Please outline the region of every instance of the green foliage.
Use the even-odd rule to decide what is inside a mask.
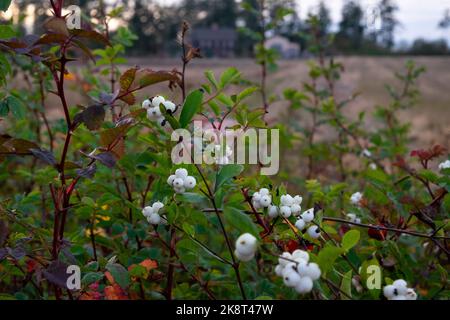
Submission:
[[[324,34],[326,18],[310,16],[311,42],[319,59],[309,63],[309,79],[298,88],[285,88],[282,97],[271,97],[264,81],[253,84],[237,68],[227,68],[219,76],[207,70],[203,83],[197,83],[182,102],[187,74],[174,70],[155,70],[120,66],[126,64],[125,50],[134,48],[138,39],[129,29],[121,28],[113,35],[108,34],[110,18],[122,18],[123,8],[115,8],[101,25],[94,25],[92,30],[67,30],[63,18],[55,14],[37,41],[3,42],[15,31],[6,25],[0,27],[2,50],[0,54],[0,237],[0,299],[66,299],[65,283],[67,265],[78,265],[82,271],[81,290],[72,292],[76,299],[293,299],[318,297],[328,299],[381,299],[383,286],[403,277],[419,294],[420,299],[448,299],[448,252],[450,171],[443,162],[448,156],[447,149],[438,145],[410,151],[409,125],[401,121],[399,112],[411,108],[418,99],[417,81],[424,70],[408,61],[403,72],[396,75],[397,85],[386,86],[392,100],[385,106],[377,106],[374,114],[380,125],[370,126],[365,112],[350,118],[345,108],[359,97],[356,93],[341,101],[335,91],[345,66],[326,56],[331,42]],[[268,177],[259,175],[260,165],[222,164],[172,164],[173,147],[184,141],[171,141],[172,130],[180,128],[192,132],[192,122],[198,119],[217,130],[236,129],[242,134],[249,128],[280,129],[280,141],[268,141],[280,144],[282,168],[277,176]],[[307,249],[310,260],[321,268],[321,277],[314,281],[314,294],[299,295],[292,289],[286,287],[273,271],[281,253]],[[315,219],[308,224],[321,230],[320,237],[296,228],[296,217],[269,217],[270,208],[257,206],[252,195],[264,187],[270,192],[272,204],[280,207],[282,196],[288,193],[302,195],[302,212],[313,207]],[[266,72],[276,65],[276,53],[261,45],[266,34],[256,27],[245,31],[261,44],[256,49],[256,61]],[[164,121],[154,121],[140,104],[152,94],[162,95],[177,106],[175,111],[158,106]],[[255,256],[248,261],[238,258],[235,241],[244,233],[251,233],[257,240]],[[196,182],[196,186],[187,192],[176,193],[167,179],[183,167]],[[278,99],[288,102],[287,118],[275,124],[265,120],[266,108]],[[277,30],[292,10],[274,6],[264,24],[267,31]],[[156,202],[164,203],[157,214],[161,221],[155,224],[145,217]],[[369,288],[373,268],[380,270],[379,288]],[[261,7],[245,2],[244,6],[249,16],[259,16]],[[77,106],[66,90],[70,87],[83,97]],[[87,58],[84,63],[72,63],[81,53]],[[359,202],[350,197],[356,192],[362,193]],[[257,95],[263,96],[263,104],[254,100]],[[186,68],[186,55],[180,65]]]

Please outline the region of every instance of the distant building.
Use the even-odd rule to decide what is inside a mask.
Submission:
[[[265,47],[269,49],[273,49],[278,51],[282,58],[287,59],[292,59],[300,57],[300,45],[296,43],[290,42],[287,38],[279,36],[274,36],[266,41],[265,46]]]
[[[216,57],[227,58],[234,57],[237,35],[235,30],[230,28],[222,28],[215,26],[209,28],[199,28],[193,29],[190,38],[191,42],[194,47],[200,48],[202,55],[206,57]]]

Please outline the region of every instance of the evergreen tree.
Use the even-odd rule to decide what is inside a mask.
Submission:
[[[395,35],[395,31],[399,24],[398,20],[396,19],[395,14],[399,9],[393,0],[381,0],[378,6],[379,7],[379,11],[381,23],[381,27],[378,33],[379,37],[379,41],[382,46],[388,49],[392,49],[395,43],[394,40]]]
[[[336,36],[336,44],[338,48],[342,51],[347,52],[353,52],[361,50],[363,44],[365,28],[363,21],[364,19],[364,14],[359,2],[351,0],[350,1],[346,1],[342,9],[342,19],[339,25],[339,30]]]
[[[439,27],[443,29],[448,28],[450,28],[450,9],[447,9],[444,14],[444,15],[443,19],[439,22]]]

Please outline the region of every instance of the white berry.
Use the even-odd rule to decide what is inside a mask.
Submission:
[[[319,279],[321,275],[321,271],[319,267],[316,263],[309,263],[306,267],[306,275],[312,279],[313,280],[317,280]]]
[[[275,206],[273,205],[269,207],[268,214],[270,218],[274,218],[278,216],[278,208]]]
[[[193,189],[196,185],[196,179],[194,177],[190,176],[189,176],[184,179],[184,187],[187,189]]]
[[[165,207],[163,206],[165,205],[161,202],[158,201],[156,202],[152,205],[152,207],[156,214],[161,208]]]
[[[269,207],[271,203],[271,197],[268,195],[263,195],[262,197],[261,195],[260,203],[262,207]]]
[[[147,219],[150,224],[157,225],[161,222],[161,217],[156,213],[152,213]]]
[[[284,284],[288,287],[296,287],[299,283],[301,279],[300,275],[296,272],[294,271],[290,271],[285,273],[284,272],[283,278]]]
[[[308,223],[314,220],[314,208],[312,208],[304,212],[301,216],[302,218],[305,222],[306,223]]]
[[[149,99],[145,99],[147,100],[144,100],[142,104],[142,108],[148,109],[151,105],[151,101]]]
[[[145,207],[142,211],[142,212],[145,217],[149,217],[150,215],[154,213],[154,209],[150,206]]]
[[[291,213],[291,208],[288,206],[282,206],[280,209],[280,213],[283,217],[288,218],[290,217],[292,212]]]
[[[236,251],[240,253],[239,254],[248,256],[254,254],[257,248],[257,239],[252,235],[248,233],[245,233],[238,238],[235,245],[236,247]]]
[[[299,258],[307,262],[309,261],[309,256],[308,252],[307,252],[303,250],[297,249],[292,254],[292,258],[295,259]]]
[[[187,170],[183,168],[180,168],[175,171],[175,174],[178,179],[179,178],[184,179],[188,176],[188,172]]]
[[[313,286],[313,281],[308,277],[305,277],[301,278],[295,289],[299,294],[303,294],[308,293],[312,290]]]
[[[176,178],[175,180],[174,178],[173,185],[175,188],[179,188],[184,187],[184,183],[183,179],[179,178]]]
[[[167,183],[171,186],[173,186],[173,183],[176,178],[176,176],[174,175],[170,175],[167,181]]]
[[[300,231],[304,230],[306,226],[306,224],[304,220],[300,218],[300,219],[297,220],[295,224],[295,227]]]

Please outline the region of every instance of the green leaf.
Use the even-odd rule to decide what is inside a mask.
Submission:
[[[5,102],[7,101],[0,101],[0,117],[6,117],[8,115],[9,111],[9,107],[7,103]]]
[[[10,112],[11,111],[15,118],[19,119],[23,119],[25,117],[26,113],[26,107],[22,101],[14,96],[9,96],[6,100],[7,103],[9,107]]]
[[[358,242],[360,238],[360,232],[357,230],[351,230],[346,233],[345,234],[342,240],[342,248],[347,251],[348,251],[355,246]]]
[[[128,271],[121,265],[117,263],[111,263],[106,266],[106,269],[110,272],[113,277],[115,281],[122,289],[126,289],[129,286],[130,282],[130,277]]]
[[[84,286],[88,285],[98,281],[102,280],[104,276],[104,274],[100,272],[87,272],[83,277],[81,281]]]
[[[194,116],[200,109],[202,105],[203,95],[202,91],[198,90],[195,90],[190,93],[187,97],[184,103],[180,117],[179,122],[182,128],[186,128]]]
[[[240,73],[236,68],[232,67],[233,68],[229,68],[222,73],[220,80],[220,88],[223,88],[230,84],[231,82],[240,76]]]
[[[218,89],[219,85],[216,80],[213,72],[209,70],[208,69],[205,73],[206,78],[207,78],[212,85],[213,85],[215,89]]]
[[[333,246],[328,246],[330,247],[326,247],[319,252],[318,259],[318,263],[323,274],[326,274],[332,267],[337,258],[343,253],[343,249]]]
[[[231,165],[226,165],[221,167],[221,168],[218,172],[216,178],[215,190],[217,190],[225,183],[234,177],[238,175],[243,171],[244,167],[241,165],[233,164],[229,164]]]
[[[15,36],[16,34],[13,28],[9,25],[0,25],[0,38],[3,39],[9,39]]]
[[[350,297],[352,297],[351,291],[352,281],[352,270],[351,270],[347,272],[342,279],[341,285],[340,287],[341,291],[345,293],[346,294],[341,293],[341,299],[344,300],[350,300],[349,296]]]
[[[258,230],[256,225],[250,217],[250,216],[246,214],[242,211],[236,208],[232,207],[226,207],[224,211],[224,215],[227,222],[230,225],[241,233],[250,233],[254,235],[254,236],[258,236]]]
[[[246,98],[250,96],[255,92],[259,90],[259,88],[257,87],[249,87],[241,92],[237,97],[237,101],[240,102],[244,100]]]

